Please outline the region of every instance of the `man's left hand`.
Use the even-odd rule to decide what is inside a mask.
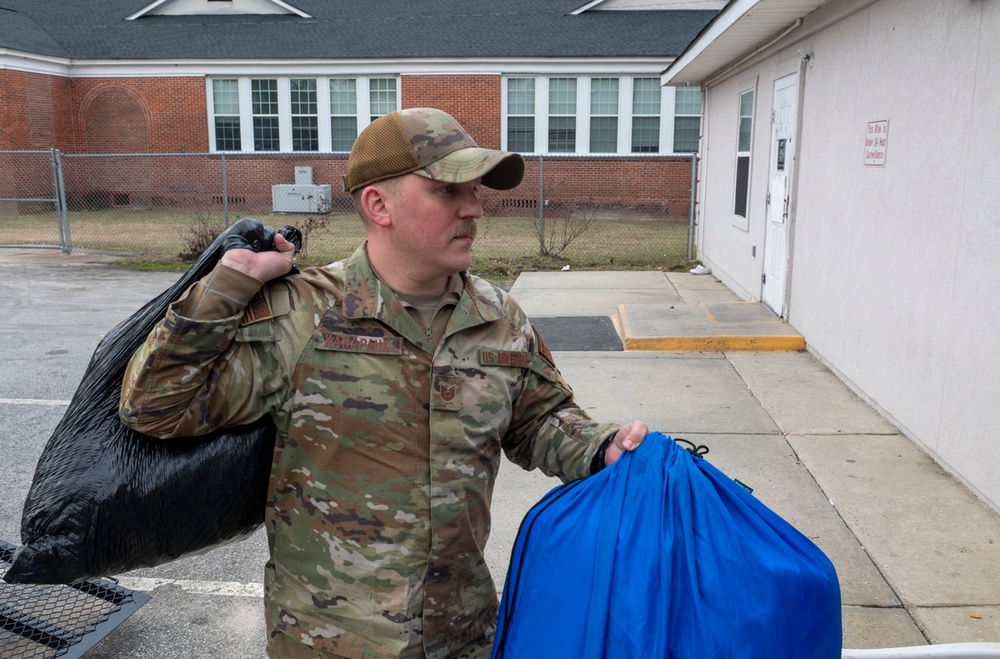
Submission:
[[[605,451],[604,456],[605,465],[610,465],[617,461],[625,451],[634,451],[643,441],[647,434],[649,434],[649,429],[646,423],[636,420],[620,428]]]

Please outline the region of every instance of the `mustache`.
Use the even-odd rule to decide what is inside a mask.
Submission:
[[[470,221],[464,223],[453,232],[452,238],[467,236],[475,239],[478,229],[476,221]]]

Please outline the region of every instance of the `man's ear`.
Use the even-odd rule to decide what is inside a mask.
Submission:
[[[388,198],[389,190],[381,186],[376,183],[368,186],[363,189],[361,193],[360,202],[370,221],[376,225],[385,228],[391,227],[392,222],[389,207],[390,202]]]

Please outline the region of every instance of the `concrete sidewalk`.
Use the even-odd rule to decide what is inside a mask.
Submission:
[[[753,494],[811,538],[834,562],[841,582],[845,648],[878,648],[932,644],[1000,641],[1000,517],[940,467],[806,351],[774,351],[775,340],[798,334],[759,306],[742,302],[711,275],[650,272],[558,272],[522,274],[510,291],[531,317],[617,315],[625,353],[556,353],[556,361],[586,407],[598,418],[625,421],[641,417],[654,429],[710,446],[707,459],[726,473],[754,487]],[[742,314],[765,319],[756,325],[731,325],[721,332],[715,320],[691,310],[711,308],[715,317]],[[670,345],[681,351],[698,345],[699,329],[704,340],[699,352],[634,349]]]
[[[709,461],[755,489],[753,494],[813,539],[833,561],[840,577],[844,607],[845,647],[867,648],[1000,640],[1000,517],[947,474],[810,355],[804,351],[732,350],[723,351],[647,350],[555,352],[555,358],[585,408],[598,419],[626,422],[638,417],[657,430],[710,446]],[[0,537],[17,543],[20,511],[38,457],[70,398],[101,335],[177,279],[173,274],[136,272],[107,266],[101,258],[78,252],[68,257],[52,251],[0,250],[0,332],[7,356],[0,363]],[[268,549],[260,531],[246,541],[120,577],[124,586],[150,593],[154,598],[86,656],[90,658],[157,657],[161,659],[204,657],[264,659],[261,573]],[[745,305],[711,276],[652,272],[524,273],[511,290],[531,317],[607,316],[614,319],[623,337],[662,339],[673,331],[651,326],[665,321],[653,309],[706,304],[705,324],[729,318],[719,304]],[[502,585],[517,528],[526,510],[557,482],[504,463],[494,498],[494,531],[486,554],[499,589]],[[763,329],[759,336],[785,336]],[[718,336],[754,336],[726,331]]]

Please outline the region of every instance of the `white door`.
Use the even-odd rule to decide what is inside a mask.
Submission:
[[[761,298],[765,305],[780,317],[785,315],[784,303],[788,260],[787,230],[788,226],[788,175],[792,167],[793,147],[792,141],[795,132],[797,88],[797,74],[791,74],[775,81],[773,106],[767,203],[763,282]]]

